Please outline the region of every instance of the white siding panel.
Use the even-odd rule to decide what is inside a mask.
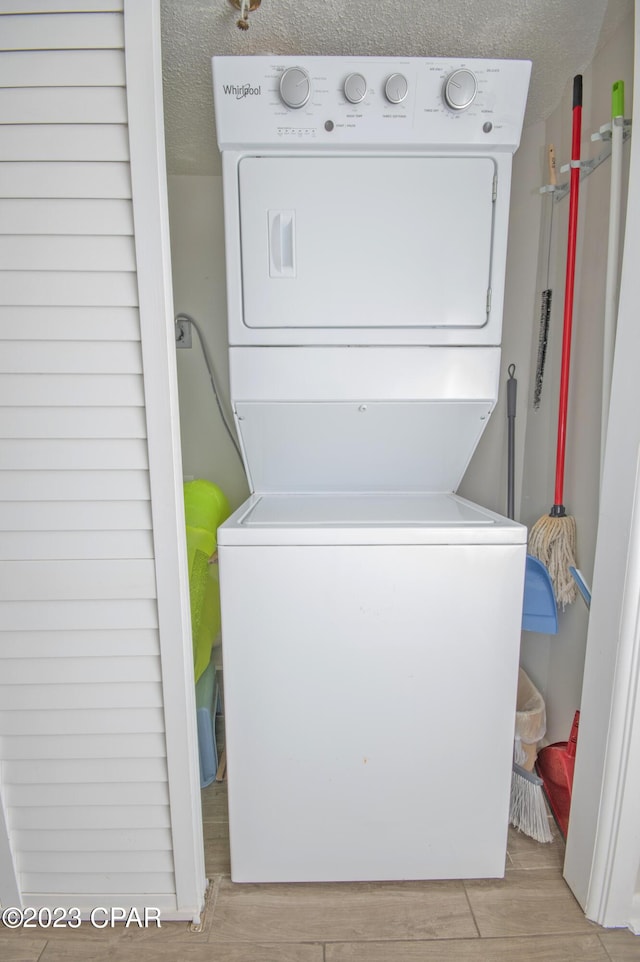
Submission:
[[[94,875],[119,871],[144,872],[160,872],[169,873],[173,871],[172,854],[167,852],[128,852],[123,848],[117,848],[111,852],[91,851],[70,853],[58,851],[38,853],[32,852],[22,855],[19,864],[20,872],[24,875],[35,873],[51,873],[56,874],[63,870],[64,874],[85,872]],[[78,804],[82,801],[80,797]]]
[[[73,271],[61,272],[32,270],[34,271],[1,271],[0,276],[0,283],[6,303],[20,305],[93,305],[136,306],[138,295],[136,277],[133,272],[114,272],[110,273]]]
[[[153,906],[159,910],[163,921],[183,921],[186,917],[183,910],[179,910],[174,887],[171,893],[162,894],[155,891],[154,886],[150,884],[145,893],[125,892],[123,890],[100,893],[100,901],[102,905],[135,907],[141,918],[145,908],[153,901]],[[86,929],[86,925],[92,911],[98,903],[95,894],[85,894],[84,890],[74,895],[72,900],[68,895],[48,892],[23,890],[23,905],[53,910],[62,905],[79,909]]]
[[[90,16],[79,14],[8,15],[4,17],[0,34],[0,50],[79,49],[124,48],[124,35],[122,17],[116,13],[95,13]],[[48,84],[52,79],[48,73]]]
[[[39,439],[35,440],[12,439],[5,440],[2,446],[2,456],[13,470],[47,470],[62,464],[66,470],[119,469],[147,469],[148,461],[146,442],[140,439],[98,439],[64,440]]]
[[[166,757],[140,751],[138,755],[131,752],[116,758],[105,756],[92,757],[90,753],[75,757],[44,758],[36,755],[25,760],[20,759],[10,760],[4,763],[5,784],[10,785],[68,785],[85,784],[89,782],[122,782],[154,782],[165,781],[167,776]],[[158,735],[133,735],[128,736],[135,745],[152,737],[158,739]],[[123,739],[123,735],[113,735],[114,742]],[[47,747],[50,743],[45,739],[42,743]],[[60,739],[51,739],[54,746]],[[96,735],[96,741],[100,741],[101,735]]]
[[[45,561],[15,562],[0,562],[0,601],[62,601],[74,599],[101,600],[110,599],[142,599],[155,597],[155,566],[147,560],[124,560],[118,561],[101,560],[97,561],[69,561],[53,563]]]
[[[44,874],[23,874],[22,879],[23,888],[26,892],[58,894],[64,897],[67,893],[79,891],[88,896],[93,895],[92,907],[97,904],[95,896],[101,896],[100,902],[105,901],[112,905],[132,905],[132,896],[143,896],[144,905],[149,905],[152,900],[156,908],[157,893],[172,895],[175,891],[175,883],[173,874],[150,873],[106,873],[102,875],[58,873],[50,875]],[[34,895],[26,904],[42,905],[41,897]],[[128,895],[121,895],[126,891]]]
[[[74,731],[70,734],[16,735],[6,739],[3,749],[4,760],[26,761],[32,759],[38,763],[45,757],[63,758],[69,761],[127,759],[164,759],[166,755],[164,732],[128,732],[122,733],[114,732],[85,734],[79,735]],[[156,773],[158,780],[166,778],[161,767]],[[104,785],[106,777],[101,775],[93,778]],[[24,778],[14,780],[11,784],[23,784]],[[124,783],[119,774],[115,781]],[[87,775],[87,781],[93,780]],[[29,785],[34,779],[28,779]]]
[[[101,438],[130,437],[146,437],[146,423],[143,409],[133,408],[60,408],[47,409],[39,408],[0,408],[0,438],[46,438],[50,437],[71,438],[96,437]]]
[[[102,657],[53,657],[54,652],[50,648],[49,655],[35,660],[32,652],[28,651],[28,657],[18,658],[7,658],[3,662],[0,690],[4,690],[10,686],[68,685],[71,677],[75,684],[130,683],[159,683],[161,679],[159,658],[135,657],[124,658],[112,656],[108,651],[104,651]]]
[[[167,781],[156,782],[112,783],[106,785],[97,783],[87,784],[64,784],[14,785],[7,781],[6,786],[5,804],[10,807],[24,806],[33,807],[42,807],[66,805],[105,805],[109,804],[132,805],[167,805],[169,800]]]
[[[62,711],[73,704],[73,711],[87,709],[94,711],[104,708],[128,708],[141,709],[162,707],[162,694],[160,685],[155,682],[138,682],[111,683],[107,684],[96,683],[76,684],[0,684],[0,704],[3,712],[33,711],[39,714],[44,711]]]
[[[158,637],[155,631],[116,632],[97,629],[93,631],[74,632],[20,632],[16,633],[2,632],[0,636],[0,644],[8,665],[13,659],[21,660],[27,659],[35,671],[35,662],[51,659],[57,664],[60,659],[75,658],[83,661],[83,670],[91,672],[91,659],[117,659],[122,665],[122,670],[127,671],[127,665],[132,659],[155,660],[158,654]]]
[[[142,629],[157,628],[157,606],[154,599],[145,599],[108,601],[86,600],[81,599],[74,601],[33,601],[27,605],[14,602],[0,602],[0,623],[5,631],[76,631],[84,629],[95,629],[98,625],[105,629]]]
[[[165,893],[174,892],[173,867],[170,854],[144,852],[134,853],[120,852],[94,854],[94,866],[92,871],[89,865],[91,853],[84,855],[57,852],[42,857],[42,868],[38,857],[30,855],[19,861],[20,875],[23,885],[53,893],[57,891],[64,894],[75,890],[80,878],[86,879],[82,891],[94,893],[99,905],[105,892],[112,892],[113,880],[117,878],[120,884],[128,884],[129,888],[136,886],[140,894],[159,890]],[[113,872],[116,865],[120,866],[121,872]]]
[[[135,254],[132,236],[58,236],[6,235],[0,237],[0,262],[4,270],[30,271],[34,270],[55,271],[135,271]]]
[[[19,162],[4,162],[2,168],[2,194],[6,198],[131,198],[131,189],[129,165],[125,163],[114,163],[32,162],[26,164]]]
[[[11,234],[81,234],[85,235],[106,234],[133,234],[133,222],[131,202],[120,199],[46,199],[10,199],[0,200],[0,232]],[[8,303],[3,295],[3,303]]]
[[[98,829],[169,828],[168,810],[165,806],[149,808],[136,806],[93,806],[89,807],[72,806],[63,808],[42,809],[38,807],[13,809],[12,825],[18,830],[41,830]]]
[[[42,340],[36,344],[29,341],[15,340],[4,345],[0,357],[0,372],[14,374],[27,373],[47,374],[51,373],[64,374],[113,374],[120,377],[130,373],[141,374],[142,370],[140,347],[137,342],[79,342],[73,343]]]
[[[108,10],[123,10],[123,0],[0,0],[0,13],[79,13],[91,11],[98,13],[103,13]]]
[[[125,86],[125,65],[123,51],[108,48],[106,50],[60,50],[3,52],[0,58],[0,87],[45,87],[52,83],[56,86],[68,85],[73,86]]]
[[[95,833],[84,830],[75,831],[69,830],[54,833],[33,831],[29,832],[16,832],[14,838],[17,849],[23,852],[40,852],[53,851],[57,852],[92,851],[95,844]],[[121,850],[134,852],[151,851],[171,851],[172,843],[171,834],[168,829],[139,829],[135,830],[102,830],[101,839],[109,851],[117,851]]]
[[[35,343],[28,341],[15,340],[4,345],[0,358],[0,372],[15,374],[24,373],[51,374],[113,374],[119,377],[130,373],[141,374],[142,368],[140,348],[138,342],[74,342],[42,341]]]
[[[97,116],[105,124],[123,124],[127,122],[125,89],[121,87],[93,87],[0,88],[0,124],[78,124],[95,122]]]
[[[25,502],[0,502],[0,530],[11,531],[53,531],[68,530],[91,531],[109,528],[120,530],[151,530],[151,514],[149,502],[133,501],[52,502],[45,500],[39,503]]]
[[[35,125],[5,125],[2,129],[2,149],[4,159],[11,161],[119,161],[128,160],[128,143],[127,130],[124,125],[92,124],[77,125],[69,124]]]
[[[159,733],[164,731],[164,717],[161,709],[126,709],[112,708],[108,711],[95,710],[25,711],[0,711],[0,733],[3,737],[21,734],[41,736],[47,734],[72,735],[81,731],[87,734],[126,734],[132,731]]]
[[[0,379],[0,407],[27,408],[57,407],[64,408],[86,407],[99,408],[115,407],[123,410],[142,407],[144,401],[142,379],[141,375],[121,374],[106,375],[94,374],[76,374],[72,377],[55,374],[33,373],[5,374]],[[0,355],[3,355],[6,344],[2,344]],[[114,420],[113,425],[121,424],[120,420]],[[87,438],[92,436],[85,433],[80,437]],[[146,434],[146,430],[137,436],[141,437]],[[47,421],[47,428],[54,422]],[[104,346],[108,352],[108,341]],[[52,436],[46,432],[45,438]],[[16,438],[22,437],[14,434]]]
[[[113,531],[70,532],[66,531],[54,532],[5,532],[0,540],[0,561],[25,561],[37,556],[42,560],[70,560],[77,559],[94,560],[98,558],[113,559],[121,558],[128,559],[153,558],[153,540],[150,532],[146,531]]]
[[[51,13],[121,11],[123,7],[123,0],[0,0],[0,14]]]
[[[16,501],[20,499],[24,501],[61,500],[91,500],[95,497],[102,499],[124,500],[149,499],[148,471],[79,471],[71,472],[63,470],[40,471],[5,471],[0,477],[0,500]]]
[[[86,734],[73,734],[15,735],[6,739],[2,754],[7,763],[33,761],[40,773],[40,764],[44,758],[56,758],[80,764],[90,758],[91,764],[132,759],[140,761],[158,762],[152,770],[145,764],[142,769],[146,774],[139,776],[143,781],[164,780],[166,773],[163,760],[166,755],[164,732],[141,732],[120,734],[116,732]],[[45,778],[47,782],[58,782],[49,772],[48,776],[36,775],[25,769],[18,771],[12,770],[14,778],[5,780],[12,785],[38,783]],[[87,776],[86,781],[108,782],[107,769],[100,767]],[[111,780],[120,783],[135,781],[119,768],[110,769]],[[80,778],[80,767],[75,769],[75,782]]]
[[[101,342],[139,340],[139,315],[136,307],[68,306],[0,306],[0,340],[14,340],[18,331],[20,340],[50,340],[55,337],[58,341],[80,340],[96,340]]]

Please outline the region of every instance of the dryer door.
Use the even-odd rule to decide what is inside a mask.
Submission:
[[[463,331],[483,328],[489,320],[496,165],[490,157],[403,157],[244,157],[239,164],[240,212],[244,325],[254,329],[398,329],[443,328]]]

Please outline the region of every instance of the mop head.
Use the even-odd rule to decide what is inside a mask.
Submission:
[[[524,834],[541,843],[547,843],[552,842],[553,838],[549,825],[549,820],[541,779],[534,774],[514,763],[512,776],[510,810],[510,824]]]
[[[555,517],[548,515],[539,519],[531,529],[529,536],[529,552],[545,565],[552,581],[557,602],[564,609],[566,605],[575,602],[577,595],[577,586],[569,570],[570,566],[577,567],[576,556],[576,519],[568,515]]]

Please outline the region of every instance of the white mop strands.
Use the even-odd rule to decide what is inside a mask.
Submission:
[[[567,604],[573,603],[577,597],[576,583],[570,571],[571,566],[577,567],[576,556],[576,522],[574,517],[565,514],[560,516],[549,515],[541,517],[532,527],[529,534],[528,549],[531,555],[537,558],[547,567],[554,589],[557,602],[564,610]]]
[[[514,763],[512,775],[510,811],[510,822],[513,827],[537,841],[543,843],[551,842],[553,837],[549,827],[549,819],[542,786],[544,782],[534,773],[529,771]]]

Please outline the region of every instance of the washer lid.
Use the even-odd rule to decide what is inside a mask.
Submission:
[[[251,496],[218,530],[218,546],[239,545],[438,544],[525,544],[527,537],[526,527],[450,493],[330,494],[258,494]]]
[[[334,402],[282,402],[277,403],[257,402],[236,402],[235,407],[252,490],[264,492],[311,492],[422,491],[426,485],[433,491],[451,491],[457,488],[490,415],[492,405],[488,401]]]

